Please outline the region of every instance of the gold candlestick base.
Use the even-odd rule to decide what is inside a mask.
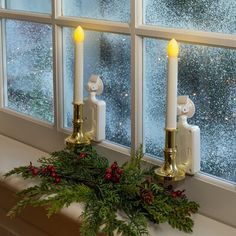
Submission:
[[[75,146],[84,145],[89,145],[91,142],[90,138],[83,130],[83,121],[84,123],[83,116],[83,108],[84,104],[83,103],[79,104],[75,104],[74,102],[73,107],[74,105],[74,110],[73,127],[73,131],[71,136],[67,137],[65,141],[66,145],[67,148],[71,149],[75,147]]]
[[[185,171],[179,168],[176,164],[176,155],[177,151],[176,146],[176,129],[172,129],[174,130],[166,130],[165,144],[164,155],[164,161],[163,165],[159,168],[155,170],[155,174],[162,180],[175,181],[179,181],[185,178]]]

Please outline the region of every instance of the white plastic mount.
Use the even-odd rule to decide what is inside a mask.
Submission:
[[[106,109],[106,104],[104,101],[96,99],[96,95],[100,95],[103,91],[104,86],[102,81],[99,76],[95,75],[92,75],[87,85],[87,90],[89,94],[88,98],[84,100],[84,131],[89,134],[93,141],[98,142],[102,142],[105,138],[105,127],[106,115],[105,117]]]
[[[192,175],[200,171],[200,130],[198,126],[188,124],[187,119],[193,117],[195,111],[195,107],[193,101],[189,99],[189,96],[179,96],[177,102],[178,102],[177,111],[178,116],[177,133],[176,139],[177,151],[177,155],[176,160],[178,165],[185,169],[188,174]]]

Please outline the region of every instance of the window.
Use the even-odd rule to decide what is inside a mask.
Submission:
[[[235,0],[221,1],[202,0],[198,1],[172,0],[124,0],[120,1],[94,0],[85,1],[73,0],[32,1],[22,0],[2,0],[0,13],[1,21],[1,51],[3,56],[1,65],[1,88],[0,133],[10,136],[44,150],[51,151],[63,147],[65,138],[71,126],[73,74],[73,52],[72,31],[79,23],[86,31],[84,74],[84,85],[92,73],[98,74],[104,82],[105,90],[101,97],[107,102],[106,142],[97,146],[108,155],[120,155],[127,158],[130,148],[137,148],[139,143],[143,143],[147,161],[155,162],[163,156],[166,82],[166,44],[172,38],[176,38],[180,44],[179,74],[178,93],[182,95],[189,95],[196,105],[196,115],[188,121],[201,127],[201,173],[191,180],[192,186],[187,180],[186,187],[201,186],[205,190],[197,194],[195,188],[193,198],[203,204],[203,213],[233,225],[232,218],[221,212],[221,199],[212,200],[212,182],[218,187],[214,194],[222,191],[226,194],[235,194],[236,170],[236,66],[236,39],[235,16],[236,4]],[[217,213],[213,210],[217,207]]]
[[[52,27],[49,25],[22,21],[10,20],[6,20],[5,25],[6,62],[7,92],[5,95],[5,106],[9,108],[48,122],[53,122],[53,94],[52,49]]]
[[[197,30],[212,32],[227,33],[236,33],[235,24],[235,0],[229,0],[225,1],[221,0],[217,1],[207,0],[200,0],[198,1],[192,0],[144,0],[144,22],[147,24],[173,28]]]
[[[179,72],[178,85],[179,95],[189,95],[195,104],[196,108],[196,114],[188,122],[198,125],[201,130],[201,171],[232,181],[236,182],[236,149],[234,144],[236,141],[235,131],[236,123],[236,115],[235,111],[236,107],[236,82],[235,78],[236,74],[236,70],[234,65],[236,61],[236,50],[229,49],[181,43],[180,49],[181,53],[179,61]],[[167,41],[145,38],[144,43],[145,52],[144,56],[145,66],[145,94],[144,123],[146,152],[156,156],[163,156],[164,139],[165,101],[166,79],[167,75],[166,68],[167,61],[166,54]]]
[[[104,82],[104,91],[101,99],[105,100],[107,105],[106,110],[106,139],[120,144],[129,147],[131,142],[130,135],[131,124],[130,119],[130,36],[109,33],[105,33],[90,31],[86,31],[85,51],[84,53],[85,57],[84,62],[85,66],[84,83],[86,85],[89,79],[92,74],[98,74]],[[64,127],[71,127],[73,115],[72,111],[73,83],[74,54],[72,37],[71,37],[73,30],[70,28],[63,28],[63,43],[64,49],[63,53],[64,77],[64,105],[65,109],[64,118]]]
[[[6,9],[16,10],[25,11],[35,12],[42,13],[46,13],[51,14],[51,1],[49,0],[39,0],[41,1],[35,0],[6,0],[5,5],[6,3]]]
[[[86,18],[101,19],[122,22],[129,22],[130,20],[130,2],[126,0],[122,0],[118,1],[114,0],[62,0],[62,15],[67,16],[82,17]]]

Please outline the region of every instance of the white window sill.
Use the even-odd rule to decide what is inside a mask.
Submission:
[[[0,185],[0,192],[2,192],[2,189],[7,187],[14,190],[14,191],[22,189],[33,184],[32,181],[26,181],[19,177],[11,177],[7,179],[3,179],[3,174],[15,167],[29,164],[29,160],[35,163],[38,158],[42,156],[46,156],[47,154],[39,150],[34,148],[1,135],[0,136],[0,176],[1,180]],[[211,219],[199,214],[193,216],[195,223],[192,236],[201,236],[206,235],[211,236],[223,236],[221,235],[230,236],[236,236],[236,228],[227,225]],[[154,236],[154,235],[177,236],[190,235],[184,233],[177,230],[172,229],[169,225],[165,224],[158,225],[150,225],[150,235]],[[61,213],[63,215],[68,219],[74,222],[77,222],[78,216],[81,214],[82,210],[81,206],[78,204],[72,204],[71,206],[62,210]],[[44,232],[48,230],[43,229]],[[2,206],[0,205],[0,211]],[[37,225],[37,222],[34,224]]]

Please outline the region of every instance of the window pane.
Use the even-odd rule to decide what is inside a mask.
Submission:
[[[62,14],[68,16],[85,17],[89,18],[102,19],[116,21],[125,22],[129,22],[130,18],[130,1],[128,0],[119,0],[121,1],[113,0],[63,0]]]
[[[107,105],[106,110],[106,139],[126,146],[130,146],[130,99],[130,37],[128,36],[106,33],[87,31],[85,32],[84,67],[84,85],[86,85],[92,73],[93,74],[98,74],[103,81],[104,85],[104,89],[103,94],[98,98],[105,100]],[[63,32],[64,60],[64,89],[66,96],[64,96],[65,107],[64,122],[65,127],[71,127],[72,115],[73,84],[74,76],[74,49],[72,39],[72,29],[64,28]],[[86,96],[85,91],[84,94]]]
[[[6,0],[6,7],[7,9],[18,10],[34,12],[47,13],[51,14],[51,0],[14,0]]]
[[[7,101],[6,106],[17,111],[49,122],[53,122],[53,83],[52,60],[52,29],[49,25],[27,22],[10,20],[6,20],[6,55],[7,89]]]
[[[189,95],[194,102],[196,107],[196,113],[193,118],[189,119],[189,123],[198,125],[201,130],[201,171],[229,180],[236,182],[236,90],[236,51],[231,49],[216,48],[204,46],[185,44],[181,44],[180,50],[178,95]],[[166,87],[166,69],[167,61],[166,52],[167,42],[162,40],[144,39],[145,61],[145,95],[144,122],[145,136],[146,152],[156,156],[163,156],[164,140],[165,99]]]
[[[220,32],[229,33],[236,33],[236,0],[219,0],[215,1],[211,0],[150,0],[144,0],[144,22],[147,24],[158,25],[158,26],[178,28],[193,29],[204,31]]]

